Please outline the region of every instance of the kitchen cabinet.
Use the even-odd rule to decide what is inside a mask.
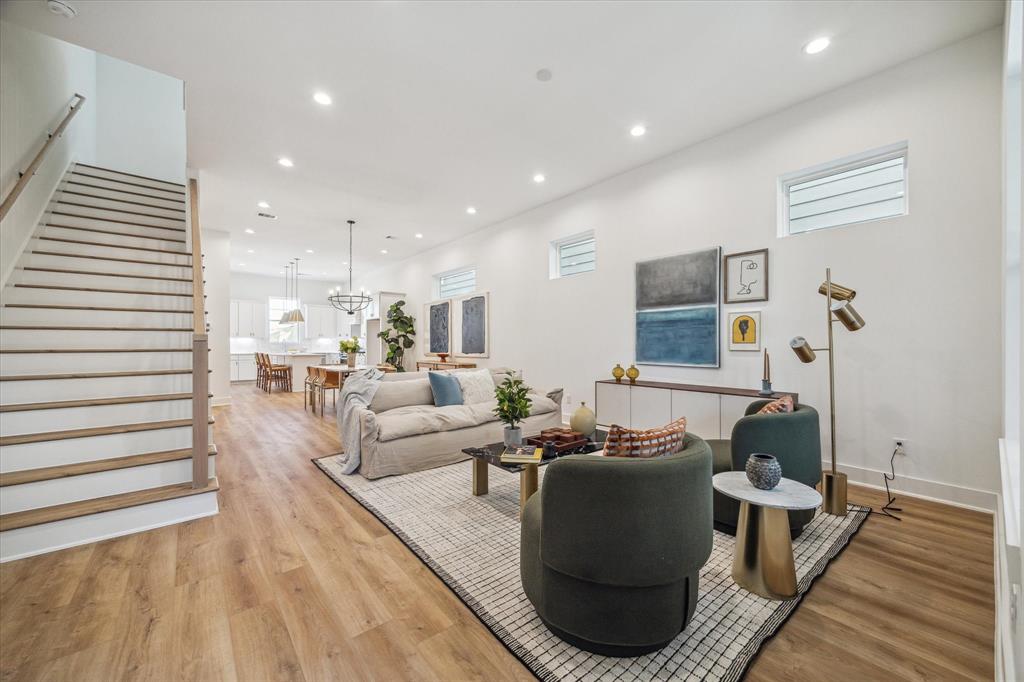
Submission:
[[[258,301],[244,300],[230,300],[230,336],[234,337],[266,339],[267,335],[267,304]]]
[[[256,367],[254,355],[249,354],[247,355],[233,355],[231,359],[230,381],[255,381],[256,377]]]
[[[322,338],[334,338],[339,336],[335,311],[332,306],[322,305],[306,305],[304,330],[306,339],[311,340]]]

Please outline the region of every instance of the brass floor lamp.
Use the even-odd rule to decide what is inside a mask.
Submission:
[[[849,302],[857,295],[855,291],[832,282],[830,268],[826,268],[826,280],[819,287],[818,292],[825,296],[826,302],[828,348],[812,348],[805,338],[801,336],[794,337],[789,344],[799,359],[806,364],[816,360],[816,351],[828,353],[829,363],[831,470],[823,472],[822,488],[823,510],[830,514],[844,516],[847,512],[847,475],[837,471],[836,450],[836,420],[834,374],[834,343],[833,326],[836,321],[840,322],[850,331],[857,331],[865,325],[865,321]]]

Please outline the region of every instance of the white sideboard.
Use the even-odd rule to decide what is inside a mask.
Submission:
[[[683,416],[687,417],[687,430],[705,439],[730,439],[733,426],[744,414],[751,401],[763,399],[755,390],[665,382],[639,381],[634,384],[609,380],[595,381],[595,411],[599,426],[618,425],[636,429],[653,428],[664,425]],[[776,392],[772,397],[777,398],[788,393]],[[788,392],[797,402],[798,394]]]

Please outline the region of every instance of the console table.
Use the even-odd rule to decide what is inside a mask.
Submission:
[[[462,369],[477,368],[475,363],[449,361],[447,362],[426,360],[416,361],[417,371],[426,370],[433,370],[438,371],[443,370]]]
[[[598,424],[606,427],[612,424],[638,429],[656,428],[684,416],[687,418],[687,430],[705,439],[731,438],[732,426],[741,418],[750,402],[764,398],[755,389],[748,389],[657,381],[617,382],[613,380],[597,380],[595,384],[595,410]],[[789,395],[798,403],[798,393],[774,392],[771,399]]]

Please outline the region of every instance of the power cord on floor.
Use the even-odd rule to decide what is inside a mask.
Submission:
[[[887,502],[877,512],[874,508],[868,507],[868,514],[883,515],[901,522],[903,520],[891,512],[903,512],[902,508],[898,508],[893,506],[896,501],[896,497],[890,492],[889,483],[895,480],[895,474],[894,463],[896,454],[901,450],[898,446],[892,453],[890,461],[890,474],[883,473],[883,480],[887,497]],[[848,505],[848,511],[853,510],[854,505]]]

